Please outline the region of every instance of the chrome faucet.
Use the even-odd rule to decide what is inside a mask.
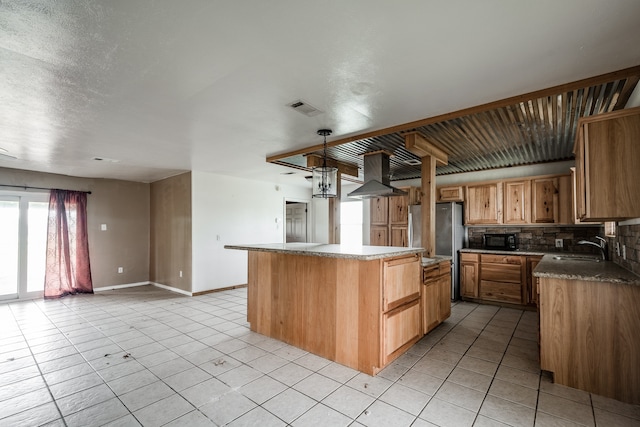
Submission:
[[[599,236],[595,236],[599,241],[598,243],[586,240],[582,240],[577,243],[577,244],[582,245],[589,245],[597,247],[600,250],[603,261],[608,259],[608,255],[607,244],[606,239],[603,238]]]

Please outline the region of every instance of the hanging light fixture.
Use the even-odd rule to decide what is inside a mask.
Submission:
[[[326,137],[332,133],[332,130],[328,129],[320,129],[316,133],[324,137],[323,154],[323,163],[322,167],[316,167],[312,168],[312,189],[314,198],[332,198],[337,196],[337,173],[338,169],[334,167],[327,167],[327,146]]]

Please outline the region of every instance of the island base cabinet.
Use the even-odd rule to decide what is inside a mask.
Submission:
[[[640,404],[640,341],[637,337],[640,330],[640,287],[627,284],[548,278],[541,277],[539,284],[540,337],[541,369],[553,372],[554,382],[632,404]]]
[[[420,295],[420,258],[416,255],[365,261],[361,260],[254,251],[249,251],[249,260],[247,318],[252,331],[277,339],[312,353],[373,376],[421,337]]]

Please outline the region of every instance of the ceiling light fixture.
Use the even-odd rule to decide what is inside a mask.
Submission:
[[[332,133],[332,130],[328,129],[320,129],[316,133],[324,137],[323,154],[323,163],[322,167],[314,167],[312,170],[312,189],[314,198],[333,198],[337,196],[337,173],[338,169],[334,167],[327,167],[327,146],[326,137]]]

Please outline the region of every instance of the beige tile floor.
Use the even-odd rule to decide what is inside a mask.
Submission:
[[[195,297],[185,297],[147,285],[143,287],[68,297],[55,301],[32,301],[0,305],[0,426],[164,426],[411,426],[640,426],[640,407],[554,384],[540,371],[537,359],[535,313],[468,303],[454,304],[451,317],[374,378],[250,331],[246,319],[246,288]]]

